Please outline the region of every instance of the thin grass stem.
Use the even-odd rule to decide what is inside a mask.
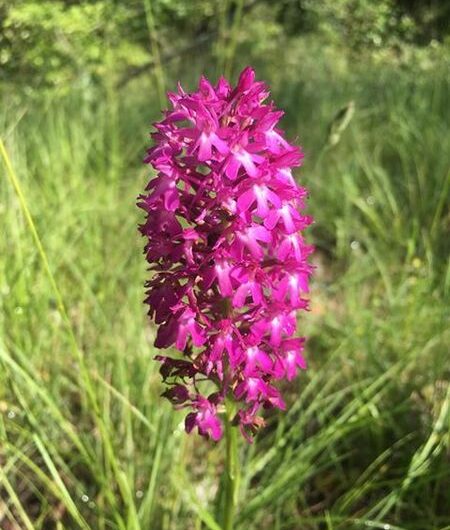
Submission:
[[[224,495],[224,511],[223,530],[234,530],[234,519],[236,510],[239,484],[238,440],[237,436],[238,434],[236,428],[232,426],[232,420],[235,412],[233,404],[227,403],[226,407],[225,430],[226,454],[225,468]]]

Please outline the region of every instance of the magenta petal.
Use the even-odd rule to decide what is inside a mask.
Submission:
[[[268,200],[272,203],[274,207],[279,208],[281,207],[281,200],[279,196],[275,193],[269,189],[268,188],[267,194]]]
[[[221,294],[226,297],[231,295],[232,293],[232,289],[230,280],[228,275],[223,275],[219,276],[219,286]]]
[[[187,327],[183,325],[182,324],[179,328],[176,341],[176,346],[180,351],[184,350],[184,349],[186,345],[188,333]]]
[[[307,293],[309,292],[308,275],[306,274],[300,273],[298,277],[299,279],[299,284],[302,291]]]
[[[230,277],[230,267],[223,262],[218,262],[215,267],[216,273],[218,279],[220,291],[223,296],[230,296],[232,293],[232,287]]]
[[[271,404],[281,410],[286,410],[286,405],[284,401],[280,395],[273,397],[270,400]]]
[[[239,161],[241,165],[243,165],[248,175],[252,177],[256,177],[258,173],[258,171],[253,161],[253,157],[247,151],[243,150],[242,150],[235,154],[237,160]]]
[[[237,90],[240,92],[244,92],[248,90],[252,85],[254,82],[255,78],[255,74],[254,70],[250,67],[249,66],[244,69],[240,75],[238,82]]]
[[[262,303],[263,299],[264,299],[261,286],[257,283],[253,282],[251,284],[251,291],[254,304],[258,305]]]
[[[256,226],[251,229],[251,235],[257,239],[257,240],[262,241],[267,243],[271,242],[272,237],[270,231],[268,230],[263,226]]]
[[[223,140],[218,137],[217,134],[213,134],[212,133],[211,138],[212,143],[217,150],[218,150],[220,154],[224,155],[228,154],[229,150],[228,144]]]
[[[296,231],[296,228],[293,221],[292,216],[291,208],[288,206],[283,206],[281,210],[281,217],[282,217],[286,232],[290,234]]]
[[[248,284],[244,284],[239,287],[236,291],[232,299],[234,307],[239,308],[243,307],[248,294]]]
[[[211,140],[209,136],[204,133],[203,132],[200,136],[199,141],[199,150],[198,157],[199,161],[205,161],[211,159]]]
[[[198,324],[194,324],[190,329],[194,346],[201,346],[205,343],[206,339],[202,331],[202,330]],[[178,348],[181,349],[183,348]]]
[[[251,188],[245,192],[241,195],[239,197],[237,202],[238,210],[241,213],[246,212],[254,201],[255,198],[253,189]]]
[[[238,171],[241,165],[236,159],[233,155],[231,155],[228,160],[226,164],[226,167],[225,172],[227,176],[230,180],[235,180],[237,176]]]
[[[272,368],[273,364],[271,359],[268,354],[264,352],[261,350],[259,350],[257,356],[257,361],[261,368],[266,371],[270,371]]]
[[[256,195],[257,199],[257,215],[262,218],[264,218],[268,215],[269,211],[268,203],[266,195],[266,190],[264,190],[264,194],[258,194]]]
[[[270,340],[271,344],[275,346],[279,346],[281,342],[282,324],[281,317],[277,316],[272,319],[271,324],[271,333]]]
[[[264,226],[269,230],[273,230],[277,223],[280,217],[279,210],[271,210],[264,220]]]
[[[218,81],[216,88],[216,92],[219,97],[227,98],[229,94],[231,89],[231,88],[227,80],[222,76],[221,76]]]
[[[208,98],[214,98],[215,96],[215,92],[210,82],[202,75],[199,82],[199,90]]]
[[[263,250],[262,249],[257,242],[256,239],[252,239],[250,236],[246,241],[246,245],[250,251],[253,257],[258,260],[262,258],[263,254]]]
[[[220,334],[215,341],[213,346],[211,350],[211,355],[214,361],[215,360],[219,358],[219,357],[223,352],[225,345],[223,337]]]
[[[276,251],[277,258],[280,260],[284,261],[291,254],[292,250],[292,244],[289,238],[285,237],[279,246]]]
[[[211,437],[214,441],[218,441],[221,439],[222,435],[222,427],[220,421],[217,417],[212,417],[209,421],[208,429],[211,433]]]

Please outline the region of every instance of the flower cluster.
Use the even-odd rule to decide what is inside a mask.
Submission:
[[[304,338],[295,338],[297,311],[307,309],[308,280],[312,270],[307,258],[313,249],[305,243],[301,233],[313,220],[302,213],[307,192],[295,182],[291,170],[302,163],[302,154],[299,148],[287,142],[277,124],[283,114],[267,101],[269,93],[264,83],[255,81],[254,70],[245,68],[235,89],[222,77],[215,87],[203,76],[195,93],[186,93],[179,85],[177,93],[167,94],[173,109],[165,111],[163,120],[155,124],[154,143],[144,161],[157,171],[137,204],[146,211],[146,220],[139,229],[146,238],[145,254],[153,275],[146,285],[149,314],[158,327],[155,343],[156,348],[176,347],[182,354],[176,357],[156,356],[161,363],[161,374],[168,387],[164,395],[178,407],[190,407],[185,423],[187,433],[196,428],[201,435],[217,440],[223,435],[220,416],[225,400],[234,400],[236,411],[234,421],[247,439],[264,423],[259,414],[261,408],[276,407],[284,410],[285,404],[274,382],[284,378],[291,380],[306,363],[302,355]]]

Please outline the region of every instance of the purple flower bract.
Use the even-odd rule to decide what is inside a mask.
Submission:
[[[259,415],[261,409],[271,407],[286,408],[280,392],[275,385],[277,380],[294,378],[298,370],[307,368],[303,356],[304,338],[295,338],[298,310],[307,310],[308,302],[305,297],[312,268],[307,259],[313,248],[305,243],[302,232],[313,220],[302,213],[307,193],[293,178],[291,169],[301,164],[302,154],[299,148],[287,142],[277,124],[283,113],[266,101],[269,94],[264,83],[255,81],[254,71],[248,67],[241,74],[235,89],[222,77],[215,87],[203,76],[195,93],[186,93],[179,85],[177,93],[168,94],[172,109],[164,112],[164,119],[155,124],[154,143],[144,160],[157,172],[137,204],[146,211],[146,222],[139,227],[146,240],[145,253],[152,275],[146,285],[149,314],[158,327],[155,343],[156,348],[175,347],[180,353],[174,356],[157,356],[167,389],[164,395],[178,407],[190,407],[185,423],[187,432],[197,429],[201,435],[217,440],[222,436],[221,414],[225,400],[234,400],[236,413],[234,421],[248,440],[264,422]]]

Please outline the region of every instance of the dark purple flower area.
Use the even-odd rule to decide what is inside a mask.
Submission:
[[[165,111],[165,119],[155,124],[154,144],[144,161],[153,167],[156,173],[139,199],[139,206],[146,211],[146,222],[139,227],[146,240],[145,253],[152,275],[146,285],[149,314],[158,327],[155,346],[159,348],[173,347],[182,352],[177,357],[156,356],[161,363],[161,374],[168,387],[164,395],[177,407],[190,407],[185,423],[187,433],[195,429],[202,435],[217,440],[222,436],[221,414],[225,400],[232,400],[237,404],[235,420],[248,440],[264,423],[258,412],[263,408],[276,407],[284,410],[285,404],[274,382],[281,379],[293,380],[298,370],[307,368],[303,356],[304,338],[296,338],[297,311],[308,309],[307,293],[312,268],[307,259],[313,248],[305,243],[302,232],[312,222],[312,218],[302,214],[307,193],[305,189],[297,185],[292,175],[292,168],[301,165],[302,154],[299,148],[287,142],[277,124],[283,114],[266,101],[269,94],[264,83],[255,81],[253,69],[247,67],[241,74],[235,89],[222,77],[215,87],[202,76],[197,93],[185,93],[180,86],[177,93],[168,94],[173,109]]]

